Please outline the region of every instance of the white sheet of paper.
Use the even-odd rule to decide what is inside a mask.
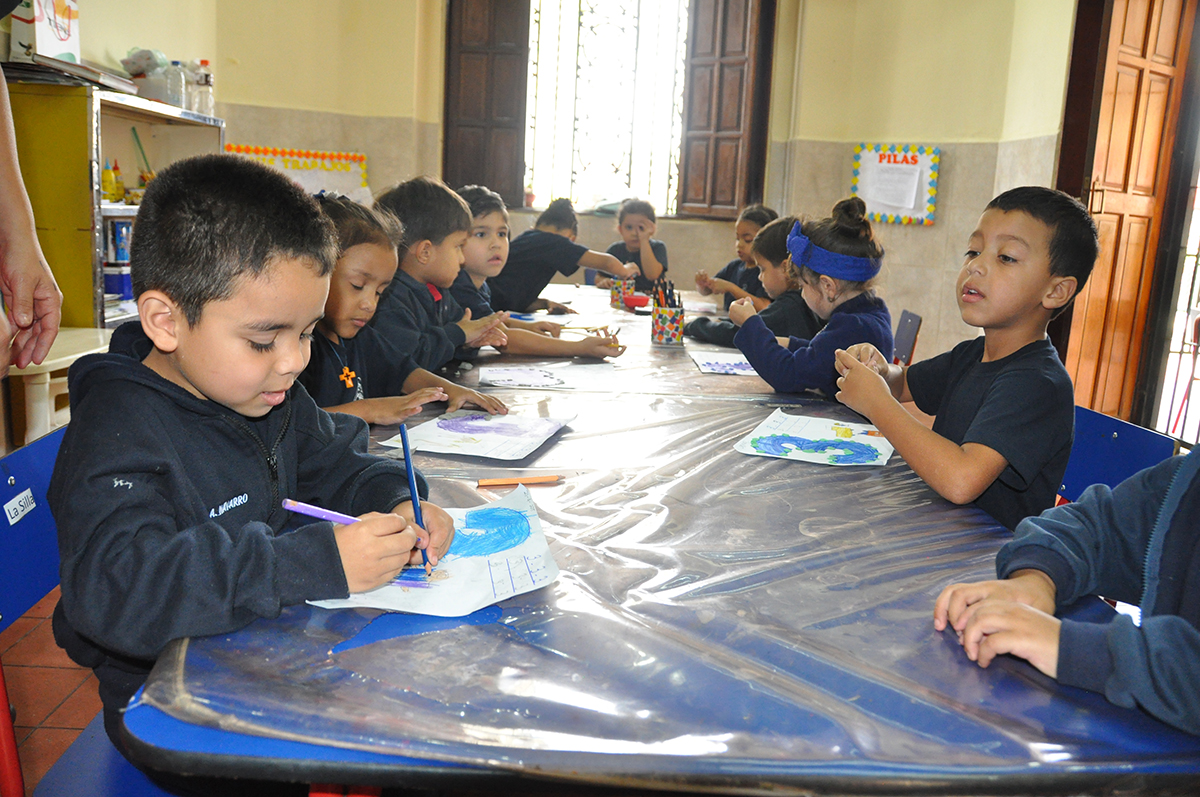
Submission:
[[[693,350],[689,350],[689,354],[702,373],[736,375],[747,375],[756,376],[757,372],[742,353],[733,353]]]
[[[686,313],[717,314],[720,310],[715,302],[708,302],[689,299],[683,299],[683,306]]]
[[[463,616],[510,597],[541,588],[555,580],[559,570],[548,548],[532,498],[526,486],[520,486],[498,501],[469,509],[445,509],[455,521],[456,534],[450,549],[428,578],[421,567],[409,567],[390,583],[369,592],[352,594],[348,599],[310,602],[324,608],[373,608],[445,617]]]
[[[915,209],[917,188],[921,170],[921,166],[914,164],[878,164],[871,172],[870,180],[863,185],[868,191],[867,198],[874,202],[893,207],[907,209]]]
[[[547,439],[574,418],[560,419],[531,417],[512,414],[506,415],[490,415],[478,410],[457,410],[411,428],[408,433],[411,446],[414,450],[509,460],[522,459],[540,447]],[[402,438],[398,435],[380,443],[386,446],[402,448]]]
[[[805,416],[789,415],[777,408],[774,413],[756,427],[754,431],[733,446],[739,452],[750,455],[791,459],[838,466],[886,464],[894,449],[874,426]]]
[[[611,385],[617,368],[610,363],[583,364],[564,363],[541,366],[484,366],[479,368],[479,385],[484,386],[570,390],[575,389],[598,389]]]

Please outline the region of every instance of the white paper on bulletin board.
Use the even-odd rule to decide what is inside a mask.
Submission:
[[[360,153],[332,152],[273,147],[225,144],[226,152],[243,155],[259,161],[283,173],[295,181],[308,193],[315,194],[323,190],[337,192],[365,205],[370,205],[373,199],[367,179],[366,156]]]
[[[936,203],[938,173],[940,169],[940,148],[921,145],[908,145],[864,143],[855,145],[851,189],[852,193],[865,201],[870,220],[878,222],[928,226],[934,223]]]

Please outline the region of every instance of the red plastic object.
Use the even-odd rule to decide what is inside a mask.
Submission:
[[[2,670],[0,668],[0,711],[4,712],[0,720],[0,796],[5,797],[24,797],[25,790],[11,717],[8,698]]]
[[[650,300],[650,296],[634,294],[635,295],[629,295],[624,297],[624,303],[628,308],[642,307],[646,306]]]

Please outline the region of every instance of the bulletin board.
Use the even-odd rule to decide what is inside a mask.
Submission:
[[[290,177],[309,193],[314,194],[323,190],[337,192],[363,204],[370,205],[373,199],[367,178],[366,155],[359,153],[331,152],[273,147],[241,145],[226,143],[225,152],[246,156],[272,167]]]
[[[851,193],[863,199],[866,204],[870,220],[897,224],[929,226],[934,224],[938,175],[940,168],[940,148],[923,145],[861,143],[854,147]]]

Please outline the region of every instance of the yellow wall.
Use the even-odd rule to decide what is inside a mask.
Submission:
[[[1055,134],[1060,127],[1074,6],[1071,0],[780,0],[771,131],[772,140],[996,141]]]
[[[219,102],[365,116],[414,118],[426,122],[441,122],[442,107],[445,10],[439,0],[142,0],[88,0],[81,7],[81,46],[83,58],[114,67],[132,46],[160,49],[171,59],[209,58],[213,63]]]

